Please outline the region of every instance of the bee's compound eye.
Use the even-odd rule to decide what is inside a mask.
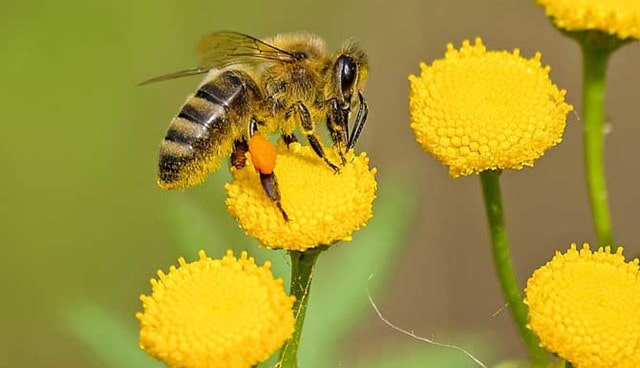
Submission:
[[[262,136],[256,134],[249,139],[248,145],[252,163],[256,170],[262,174],[269,174],[273,173],[276,161],[276,148],[272,143]]]
[[[346,55],[341,55],[337,61],[337,65],[340,69],[340,82],[342,93],[347,97],[352,94],[352,90],[356,81],[357,73],[357,66],[353,59]]]

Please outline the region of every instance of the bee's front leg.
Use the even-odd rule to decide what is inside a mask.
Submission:
[[[346,161],[344,154],[346,150],[347,143],[349,140],[348,121],[349,109],[343,109],[340,107],[337,99],[335,98],[329,100],[330,108],[327,114],[327,127],[331,135],[331,137],[334,147],[337,147],[342,164],[345,165]]]
[[[358,111],[356,115],[354,123],[354,127],[352,136],[348,139],[347,149],[352,149],[355,145],[364,127],[367,118],[368,112],[368,106],[364,97],[362,93],[358,91],[359,102],[359,106]]]
[[[294,108],[298,115],[300,119],[302,130],[312,148],[317,155],[324,160],[324,161],[335,173],[339,173],[340,171],[339,167],[332,163],[326,156],[322,146],[315,135],[313,121],[312,123],[311,115],[308,109],[302,102],[298,101],[298,102],[294,104]]]

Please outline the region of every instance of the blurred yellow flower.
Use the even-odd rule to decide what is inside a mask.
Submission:
[[[539,336],[542,346],[572,363],[575,368],[640,368],[640,284],[638,259],[625,263],[622,247],[612,254],[609,247],[591,252],[588,244],[584,244],[581,250],[577,250],[576,244],[572,244],[570,249],[564,254],[557,252],[550,262],[536,270],[527,282],[525,303],[529,306],[529,327]]]
[[[449,167],[449,173],[453,178],[492,169],[520,169],[524,166],[533,166],[534,160],[542,156],[546,150],[561,141],[565,126],[567,113],[573,108],[564,101],[566,91],[558,89],[549,78],[549,68],[541,65],[539,52],[531,59],[522,58],[517,49],[511,53],[504,51],[487,51],[481,39],[477,38],[474,46],[466,39],[459,50],[448,44],[444,59],[434,61],[431,66],[421,63],[421,76],[411,76],[410,109],[411,126],[420,145],[442,163]]]
[[[551,18],[557,27],[568,31],[596,30],[613,35],[621,39],[632,38],[640,39],[640,1],[634,0],[536,0],[537,4],[544,7],[546,15]]]
[[[244,251],[237,260],[229,250],[222,259],[210,259],[202,250],[197,261],[187,263],[183,258],[179,258],[179,267],[171,266],[168,275],[158,270],[158,279],[151,279],[152,295],[140,297],[144,310],[136,315],[140,323],[140,347],[150,355],[165,362],[171,368],[248,368],[268,359],[292,335],[294,323],[292,307],[295,298],[285,295],[282,279],[274,279],[267,261],[261,268]]]
[[[228,197],[226,201],[229,211],[238,221],[247,234],[257,239],[266,247],[301,251],[323,245],[330,245],[341,240],[351,240],[352,233],[364,225],[372,215],[372,203],[375,197],[376,183],[375,178],[376,168],[369,169],[369,159],[364,152],[357,156],[351,151],[345,155],[347,163],[340,167],[340,173],[336,174],[315,154],[311,147],[293,143],[288,148],[282,143],[277,146],[277,159],[275,170],[281,195],[282,206],[288,215],[290,221],[285,221],[282,214],[264,192],[258,174],[251,164],[251,160],[247,160],[247,166],[240,170],[232,168],[233,182],[226,185]],[[327,157],[334,162],[340,162],[333,149],[326,149]]]

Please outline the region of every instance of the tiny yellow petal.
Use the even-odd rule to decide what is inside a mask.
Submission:
[[[434,61],[431,66],[421,63],[421,76],[411,76],[410,108],[411,126],[420,145],[442,163],[449,167],[449,173],[453,178],[495,169],[520,169],[524,166],[529,166],[547,150],[561,141],[565,126],[567,113],[573,108],[564,102],[566,92],[557,88],[549,78],[549,68],[541,65],[539,53],[531,59],[521,58],[517,49],[511,53],[504,51],[487,51],[481,39],[477,37],[475,45],[466,40],[458,51],[449,43],[444,59]]]
[[[596,30],[615,36],[621,39],[631,38],[640,39],[640,1],[635,0],[536,0],[536,3],[544,8],[547,16],[551,18],[555,25],[559,28],[570,31]]]
[[[226,203],[230,212],[238,221],[247,234],[259,240],[264,247],[301,251],[323,245],[331,245],[340,240],[349,241],[354,231],[364,226],[372,215],[372,204],[375,197],[376,185],[375,177],[376,169],[369,169],[369,160],[364,152],[357,156],[351,151],[344,155],[348,163],[340,166],[340,173],[334,173],[328,165],[320,159],[310,147],[292,143],[288,148],[283,144],[279,144],[275,172],[281,196],[282,207],[289,217],[289,221],[285,221],[275,204],[269,199],[262,188],[259,175],[251,164],[251,160],[247,160],[247,166],[239,170],[232,168],[233,182],[226,185],[227,195]],[[341,162],[332,148],[325,148],[325,152],[330,160],[337,163]]]
[[[165,362],[170,368],[248,368],[268,359],[292,334],[294,325],[293,306],[294,298],[285,294],[282,279],[274,279],[267,261],[261,268],[244,251],[237,260],[229,250],[223,259],[211,259],[201,250],[199,260],[189,263],[180,257],[178,267],[171,266],[168,275],[158,270],[158,278],[151,280],[152,294],[140,296],[144,311],[136,314],[140,324],[140,347],[150,355]]]
[[[557,252],[553,259],[535,271],[527,283],[525,303],[529,306],[529,328],[539,336],[542,346],[572,363],[575,368],[633,368],[640,367],[640,284],[638,259],[625,263],[622,247],[618,248],[616,253],[611,253],[609,247],[592,252],[586,243],[580,251],[573,243],[570,249],[564,254]]]

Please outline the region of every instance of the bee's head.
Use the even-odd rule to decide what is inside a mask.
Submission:
[[[333,73],[333,83],[334,95],[340,100],[343,105],[351,106],[356,102],[358,94],[362,87],[366,78],[368,70],[368,63],[366,54],[356,45],[352,42],[348,42],[343,48],[342,52],[337,58],[334,64]]]

